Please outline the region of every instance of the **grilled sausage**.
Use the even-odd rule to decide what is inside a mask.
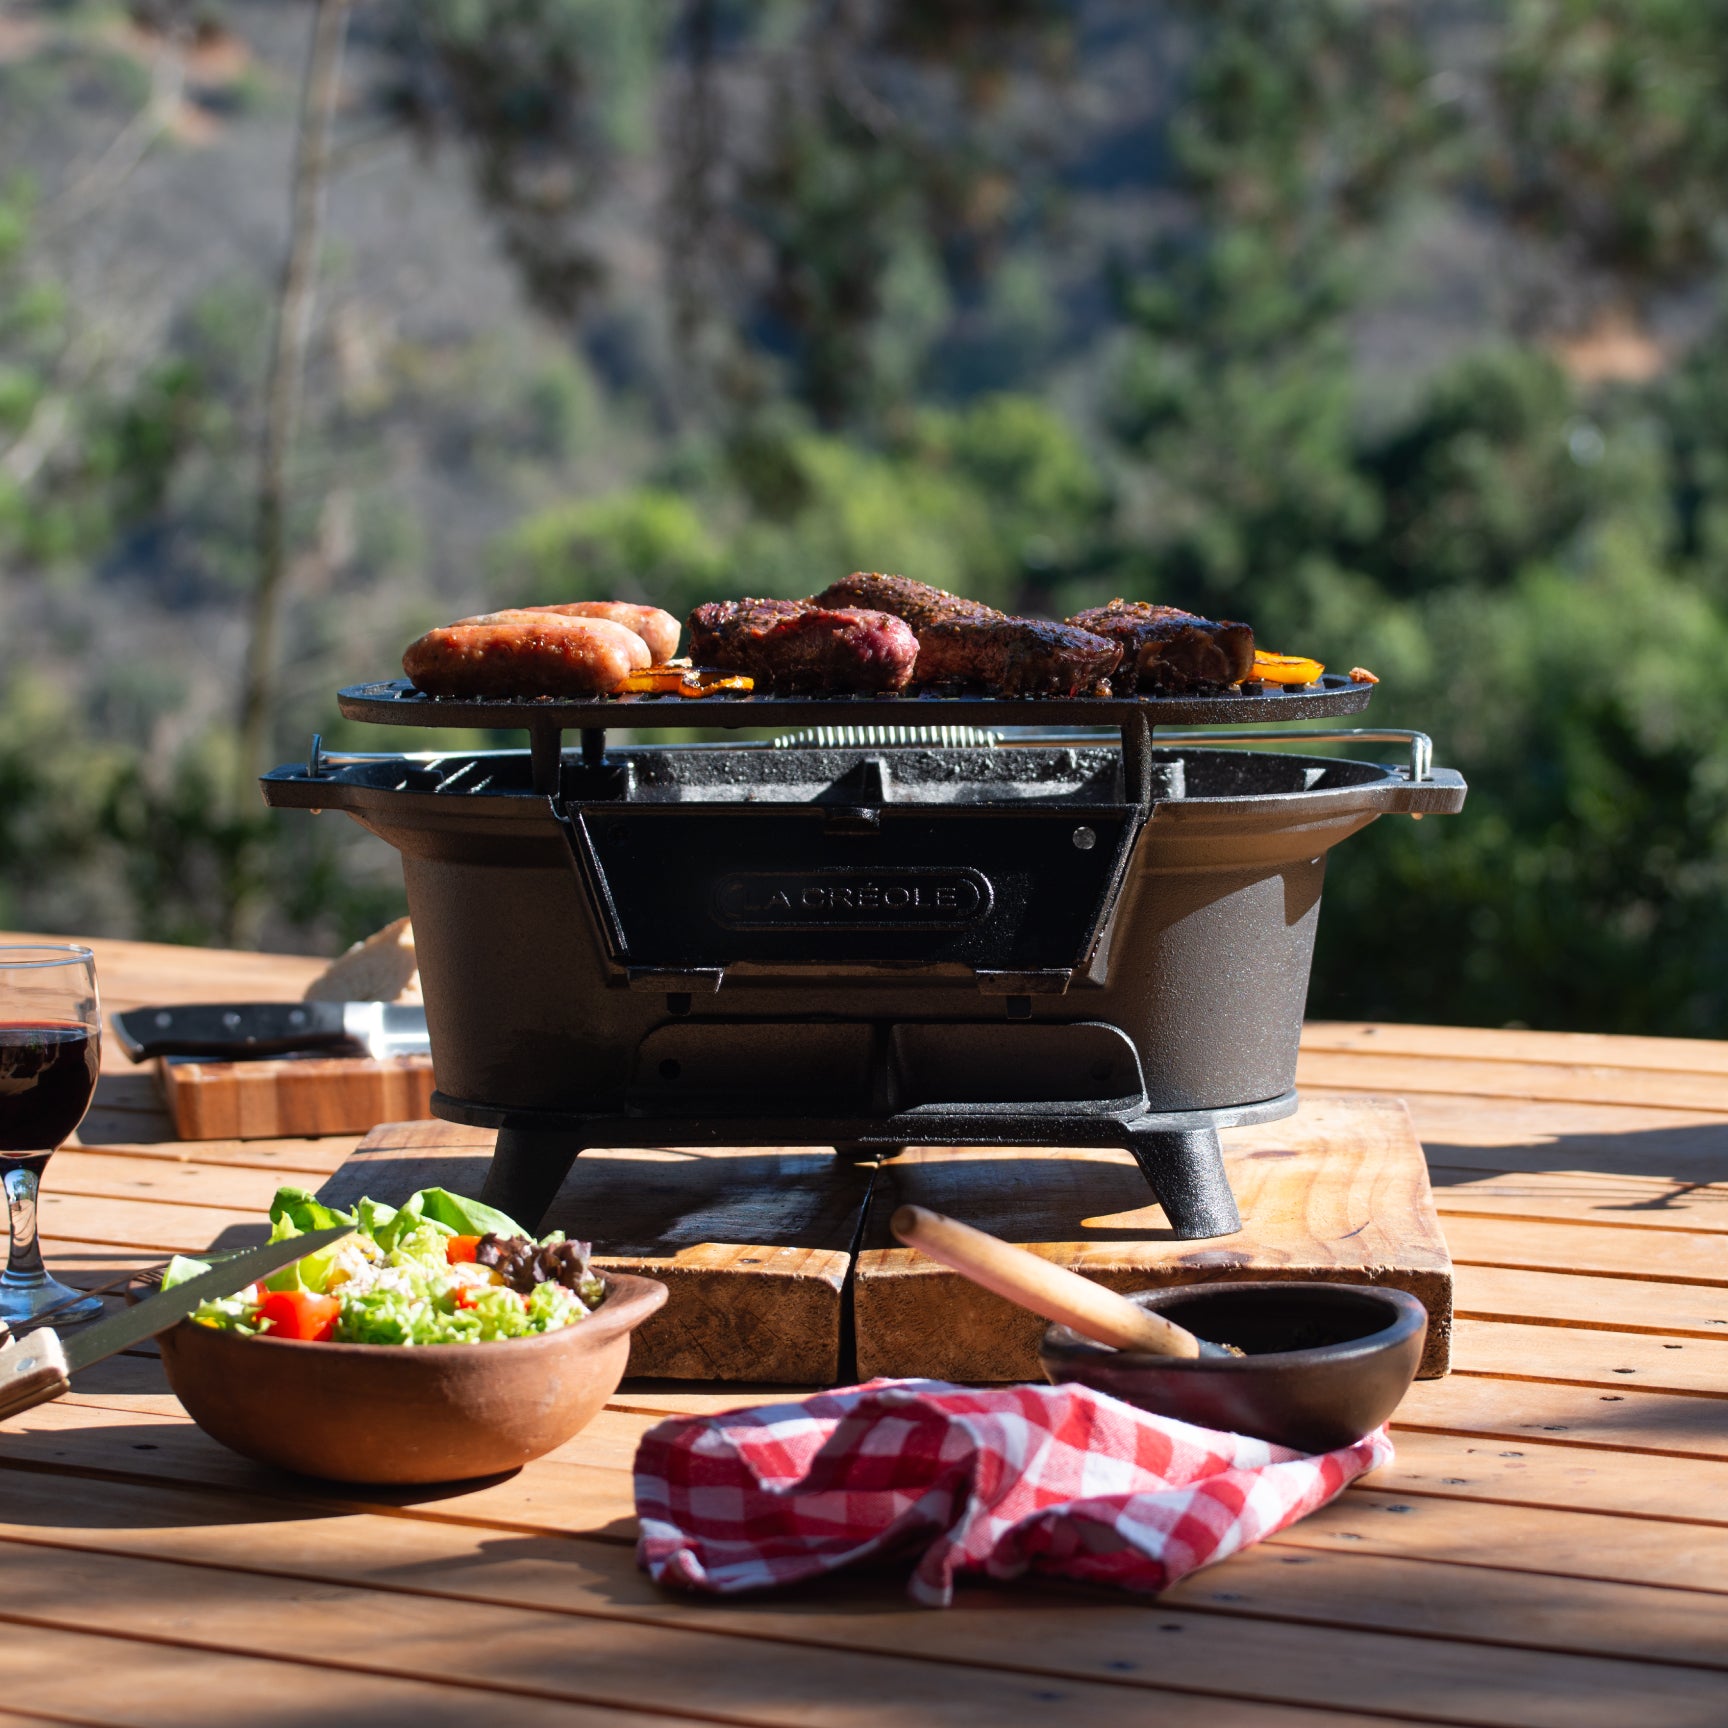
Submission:
[[[615,691],[632,671],[648,668],[652,654],[643,639],[622,625],[607,619],[565,616],[528,610],[508,610],[470,617],[428,632],[410,645],[403,658],[404,672],[417,688],[430,695],[468,697],[569,697],[603,694]]]
[[[680,622],[670,613],[652,606],[618,601],[596,600],[530,607],[526,610],[568,616],[606,619],[622,625],[642,638],[646,643],[656,664],[663,664],[677,656],[681,630]]]

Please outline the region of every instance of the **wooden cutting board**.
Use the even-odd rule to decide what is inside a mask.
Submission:
[[[429,1111],[434,1082],[430,1056],[385,1059],[308,1056],[244,1061],[216,1061],[171,1057],[158,1059],[156,1073],[178,1137],[185,1140],[279,1138],[365,1132],[380,1123],[424,1116]]]
[[[1103,1149],[910,1148],[878,1165],[851,1163],[822,1148],[730,1148],[585,1152],[576,1161],[543,1226],[591,1241],[602,1265],[664,1279],[670,1302],[635,1335],[630,1371],[635,1376],[811,1385],[882,1375],[997,1381],[1041,1378],[1035,1353],[1042,1323],[891,1240],[886,1219],[905,1200],[943,1210],[1125,1291],[1214,1279],[1313,1279],[1390,1284],[1419,1296],[1431,1315],[1422,1377],[1448,1371],[1452,1316],[1452,1267],[1436,1218],[1423,1152],[1399,1099],[1315,1096],[1290,1120],[1225,1134],[1226,1163],[1246,1223],[1238,1235],[1199,1242],[1174,1240],[1129,1154]],[[347,1206],[364,1194],[395,1204],[423,1185],[477,1194],[490,1159],[492,1132],[427,1120],[377,1127],[320,1192],[327,1203]]]
[[[844,1374],[842,1345],[847,1277],[870,1191],[871,1169],[817,1148],[691,1148],[584,1151],[540,1226],[591,1242],[602,1267],[658,1278],[669,1286],[669,1302],[633,1335],[630,1373],[654,1377],[805,1385],[833,1383]],[[396,1123],[375,1129],[318,1192],[326,1204],[347,1208],[364,1195],[396,1205],[419,1188],[435,1185],[477,1195],[490,1160],[494,1132],[434,1121]]]
[[[880,1166],[855,1272],[853,1308],[859,1377],[910,1375],[991,1382],[1042,1378],[1036,1353],[1044,1323],[894,1240],[887,1223],[895,1207],[909,1202],[952,1215],[1123,1292],[1206,1281],[1308,1280],[1391,1285],[1417,1295],[1430,1314],[1421,1378],[1444,1376],[1449,1366],[1453,1288],[1451,1260],[1437,1220],[1423,1151],[1401,1099],[1306,1096],[1296,1117],[1224,1134],[1226,1166],[1244,1223],[1238,1234],[1201,1241],[1174,1239],[1129,1154],[1112,1150],[909,1148]]]

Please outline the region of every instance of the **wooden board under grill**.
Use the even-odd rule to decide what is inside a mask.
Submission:
[[[1418,1295],[1431,1314],[1423,1377],[1447,1372],[1453,1303],[1451,1263],[1436,1220],[1422,1152],[1401,1101],[1369,1097],[1308,1099],[1296,1118],[1225,1134],[1227,1164],[1246,1224],[1239,1235],[1202,1242],[1172,1241],[1129,1154],[1102,1150],[915,1148],[879,1166],[851,1164],[820,1148],[707,1148],[672,1152],[590,1151],[579,1157],[544,1224],[593,1241],[602,1264],[663,1278],[673,1292],[666,1308],[635,1335],[630,1372],[639,1376],[807,1385],[886,1373],[977,1380],[1039,1378],[1035,1349],[1040,1323],[888,1240],[885,1220],[906,1199],[952,1213],[1124,1290],[1218,1278],[1308,1278],[1390,1284]],[[363,1194],[394,1203],[427,1184],[477,1194],[492,1150],[492,1131],[435,1122],[399,1122],[375,1129],[320,1192],[329,1203],[347,1206]],[[841,1350],[848,1321],[856,1330],[856,1362]]]
[[[1422,1299],[1431,1318],[1420,1376],[1443,1376],[1450,1362],[1453,1268],[1438,1225],[1423,1152],[1402,1100],[1374,1098],[1310,1098],[1294,1118],[1225,1133],[1226,1166],[1245,1226],[1238,1235],[1195,1242],[1172,1239],[1129,1154],[1107,1150],[909,1148],[879,1170],[856,1274],[854,1308],[858,1374],[996,1381],[1041,1378],[1036,1353],[1042,1322],[893,1240],[887,1221],[898,1204],[915,1203],[959,1218],[1124,1292],[1212,1280],[1301,1279],[1392,1285]]]
[[[541,1225],[591,1242],[603,1267],[657,1277],[670,1286],[667,1306],[633,1334],[630,1373],[652,1377],[831,1385],[842,1375],[842,1299],[869,1192],[870,1167],[853,1165],[823,1148],[703,1148],[677,1151],[593,1150],[580,1156]],[[495,1137],[491,1130],[421,1120],[377,1127],[319,1192],[327,1204],[347,1207],[364,1194],[395,1205],[423,1186],[440,1185],[472,1196],[481,1190]]]
[[[161,1090],[179,1138],[188,1140],[259,1139],[363,1133],[378,1123],[422,1116],[429,1108],[434,1084],[431,1056],[385,1058],[307,1056],[236,1061],[159,1058],[156,1065]]]

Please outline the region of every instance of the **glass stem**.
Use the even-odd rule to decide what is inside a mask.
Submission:
[[[6,1173],[4,1184],[10,1220],[11,1239],[9,1260],[2,1281],[11,1287],[40,1285],[46,1281],[38,1234],[38,1173],[28,1169],[15,1169]]]

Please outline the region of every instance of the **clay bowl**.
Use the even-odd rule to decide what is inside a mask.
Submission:
[[[1351,1444],[1390,1417],[1416,1375],[1428,1321],[1421,1301],[1400,1290],[1374,1286],[1297,1282],[1218,1282],[1135,1293],[1128,1300],[1162,1314],[1209,1342],[1234,1344],[1247,1353],[1239,1358],[1180,1359],[1111,1350],[1058,1325],[1046,1330],[1039,1355],[1051,1383],[1078,1382],[1158,1415],[1266,1440],[1304,1452],[1326,1451]]]
[[[462,1480],[509,1471],[553,1449],[583,1429],[619,1386],[628,1361],[631,1331],[665,1303],[668,1288],[654,1279],[606,1273],[606,1298],[589,1317],[567,1328],[537,1336],[474,1344],[390,1346],[308,1342],[238,1335],[183,1321],[158,1339],[169,1385],[195,1422],[221,1443],[255,1460],[311,1476],[364,1484],[421,1484]]]

